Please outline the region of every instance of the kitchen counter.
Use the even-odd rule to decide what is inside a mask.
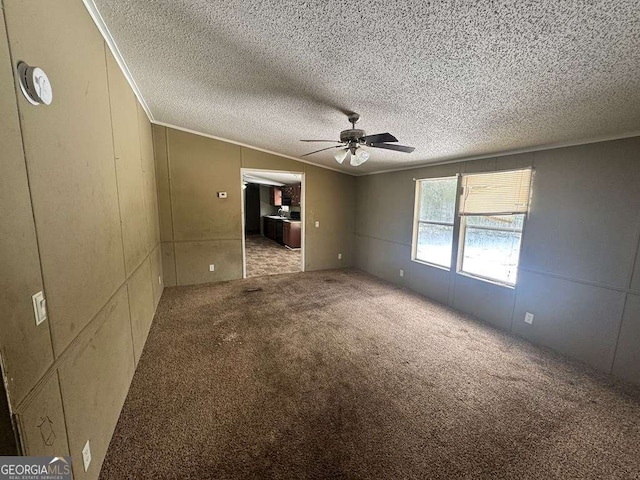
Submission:
[[[282,217],[274,215],[268,215],[264,217],[266,218],[270,218],[271,219],[278,220],[289,223],[301,223],[301,220],[292,220],[286,217]]]
[[[264,228],[264,236],[273,240],[280,244],[294,249],[301,247],[301,220],[292,220],[288,218],[275,215],[263,216]]]

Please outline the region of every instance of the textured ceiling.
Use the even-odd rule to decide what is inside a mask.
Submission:
[[[391,132],[403,144],[417,147],[412,155],[373,149],[370,161],[357,168],[339,166],[328,151],[304,159],[357,174],[461,158],[625,135],[640,131],[640,19],[637,0],[600,1],[574,0],[503,1],[275,0],[252,1],[158,0],[154,1],[94,0],[151,112],[153,120],[296,157],[324,146],[298,142],[304,138],[334,139],[349,125],[342,111],[356,111],[362,116],[358,126],[368,133]]]

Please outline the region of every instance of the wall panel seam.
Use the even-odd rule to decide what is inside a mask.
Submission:
[[[167,174],[169,202],[170,212],[170,216],[172,239],[172,243],[174,267],[175,282],[178,286],[177,271],[177,264],[175,244],[176,238],[175,234],[174,219],[173,205],[172,196],[173,196],[172,192],[170,153],[169,130],[167,127],[162,127],[164,131],[166,149],[167,165]],[[154,153],[154,162],[155,160],[155,151]]]
[[[519,266],[519,270],[538,275],[542,276],[546,276],[571,282],[606,289],[623,293],[634,293],[631,289],[598,282],[594,282],[586,280],[583,280],[572,277],[567,276],[546,271]]]
[[[138,106],[136,103],[136,120],[138,136],[138,140],[140,164],[140,168],[143,191],[143,200],[145,207],[145,218],[148,237],[147,242],[147,246],[149,246],[150,242],[154,237],[153,232],[149,231],[150,220],[149,213],[150,215],[151,206],[147,204],[147,197],[145,175],[144,169],[142,137],[143,138],[142,126],[140,124],[140,116],[138,113]],[[155,174],[155,151],[153,151],[153,171]],[[154,176],[153,181],[156,191],[157,196],[157,183]],[[155,247],[151,247],[148,253],[151,253]],[[159,224],[159,217],[158,222]]]
[[[128,276],[124,282],[120,284],[103,305],[98,310],[96,313],[78,333],[55,359],[51,365],[39,380],[16,406],[16,410],[20,410],[24,406],[29,404],[32,398],[39,390],[38,386],[42,384],[44,379],[48,379],[51,375],[53,371],[57,371],[60,366],[67,361],[67,357],[72,349],[77,345],[84,340],[87,333],[94,324],[107,304],[108,305],[118,293],[123,286],[128,289],[128,282],[135,272]],[[148,257],[151,262],[150,257],[155,249],[160,244],[156,244],[156,247],[144,258],[143,263]],[[157,304],[154,309],[154,317],[157,310]]]
[[[64,402],[64,397],[62,394],[62,385],[59,373],[56,367],[55,376],[56,374],[56,379],[58,386],[58,394],[60,397],[60,401],[62,413],[62,417],[65,425],[65,434],[67,441],[67,445],[69,449],[69,453],[71,456],[71,444],[69,436],[69,430],[67,424],[67,416],[65,407]]]
[[[115,143],[113,115],[111,101],[111,82],[108,69],[107,48],[103,40],[103,45],[105,65],[105,71],[107,82],[107,88],[109,111],[109,115],[111,127],[111,131],[113,155],[113,160],[118,208],[120,233],[122,250],[122,255],[123,267],[126,278],[127,271],[124,237],[124,232],[122,220],[118,179],[118,174]]]
[[[243,237],[237,237],[231,238],[226,237],[222,238],[209,238],[193,240],[175,240],[171,242],[161,242],[164,243],[193,243],[204,242],[227,241],[241,241]]]
[[[46,300],[47,292],[42,266],[42,256],[37,224],[34,209],[31,180],[28,165],[26,148],[24,138],[22,120],[18,91],[19,88],[16,82],[16,76],[14,70],[14,60],[11,45],[9,27],[3,2],[2,6],[4,13],[3,18],[7,40],[7,46],[14,88],[14,96],[16,107],[16,113],[17,117],[26,179],[32,220],[37,253],[37,258],[40,274],[40,283]],[[50,339],[51,351],[53,361],[49,368],[55,363],[56,354],[51,325],[51,317],[48,311],[46,321]],[[11,390],[5,382],[5,386],[7,394],[9,411],[13,412],[12,405]],[[3,377],[6,372],[2,372]]]
[[[629,295],[627,294],[624,301],[623,306],[621,310],[621,316],[620,316],[616,339],[614,346],[614,351],[612,357],[611,363],[609,369],[609,373],[613,375],[613,371],[618,351],[619,342],[622,329],[622,325],[624,320],[624,316],[626,309]]]
[[[636,224],[636,245],[635,254],[633,258],[632,257],[631,268],[628,281],[629,290],[632,290],[634,275],[637,266],[639,266],[638,263],[640,255],[640,212],[638,212]]]
[[[408,244],[391,240],[381,238],[369,235],[365,235],[357,233],[355,235],[363,237],[365,237],[376,240],[403,246],[411,248],[411,244]]]

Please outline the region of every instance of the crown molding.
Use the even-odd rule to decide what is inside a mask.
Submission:
[[[93,0],[82,0],[85,6],[111,52],[119,67],[133,91],[136,97],[146,114],[150,122],[155,121],[149,107],[142,95],[131,73],[118,48],[116,43]]]

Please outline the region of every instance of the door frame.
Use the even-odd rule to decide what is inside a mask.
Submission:
[[[245,229],[245,193],[243,187],[244,175],[252,173],[258,174],[263,173],[287,173],[301,175],[301,195],[300,199],[301,219],[301,272],[305,272],[306,256],[306,176],[305,172],[298,171],[271,169],[249,168],[240,168],[240,175],[241,223],[242,255],[242,279],[247,278],[246,273],[246,252]]]

